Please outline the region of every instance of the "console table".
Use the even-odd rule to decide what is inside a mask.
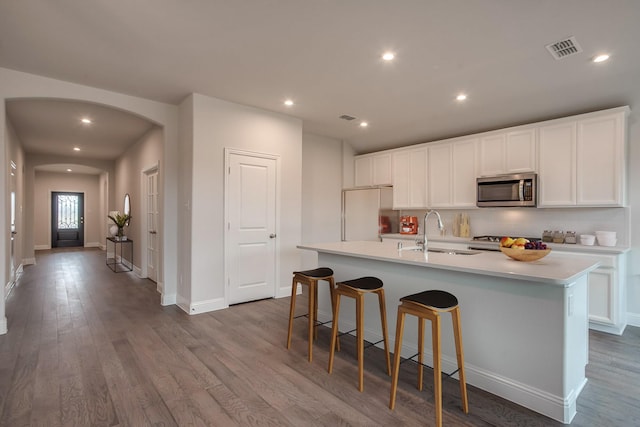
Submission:
[[[107,257],[106,262],[107,266],[115,272],[127,272],[133,270],[133,241],[129,239],[121,240],[116,237],[106,237],[106,253]]]

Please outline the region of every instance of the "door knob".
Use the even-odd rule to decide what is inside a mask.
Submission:
[[[276,237],[276,234],[273,233],[269,235],[269,239],[270,238],[272,239]]]

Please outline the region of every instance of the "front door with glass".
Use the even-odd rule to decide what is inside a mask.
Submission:
[[[83,193],[57,192],[52,192],[52,210],[51,247],[69,247],[84,246],[84,210]]]

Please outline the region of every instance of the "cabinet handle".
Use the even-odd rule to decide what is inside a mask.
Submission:
[[[270,240],[271,239],[276,238],[276,234],[273,233],[269,235]]]

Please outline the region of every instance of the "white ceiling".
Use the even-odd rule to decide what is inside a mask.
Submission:
[[[264,0],[258,1],[204,0],[185,2],[166,0],[128,2],[65,0],[0,1],[0,66],[175,104],[194,92],[303,118],[304,131],[346,140],[360,153],[449,137],[621,105],[632,106],[640,97],[640,59],[637,46],[640,35],[640,0],[484,0],[480,1],[458,0]],[[573,35],[585,51],[556,62],[544,46]],[[368,129],[337,118],[344,113],[369,122]],[[611,54],[609,62],[593,64],[591,58],[602,51]],[[379,56],[388,49],[398,56],[392,63],[384,63]],[[464,104],[453,99],[462,90],[470,96]],[[281,103],[290,96],[297,104],[289,109]],[[25,138],[41,147],[46,137]],[[78,136],[77,122],[64,131]],[[21,138],[34,123],[18,127]]]

